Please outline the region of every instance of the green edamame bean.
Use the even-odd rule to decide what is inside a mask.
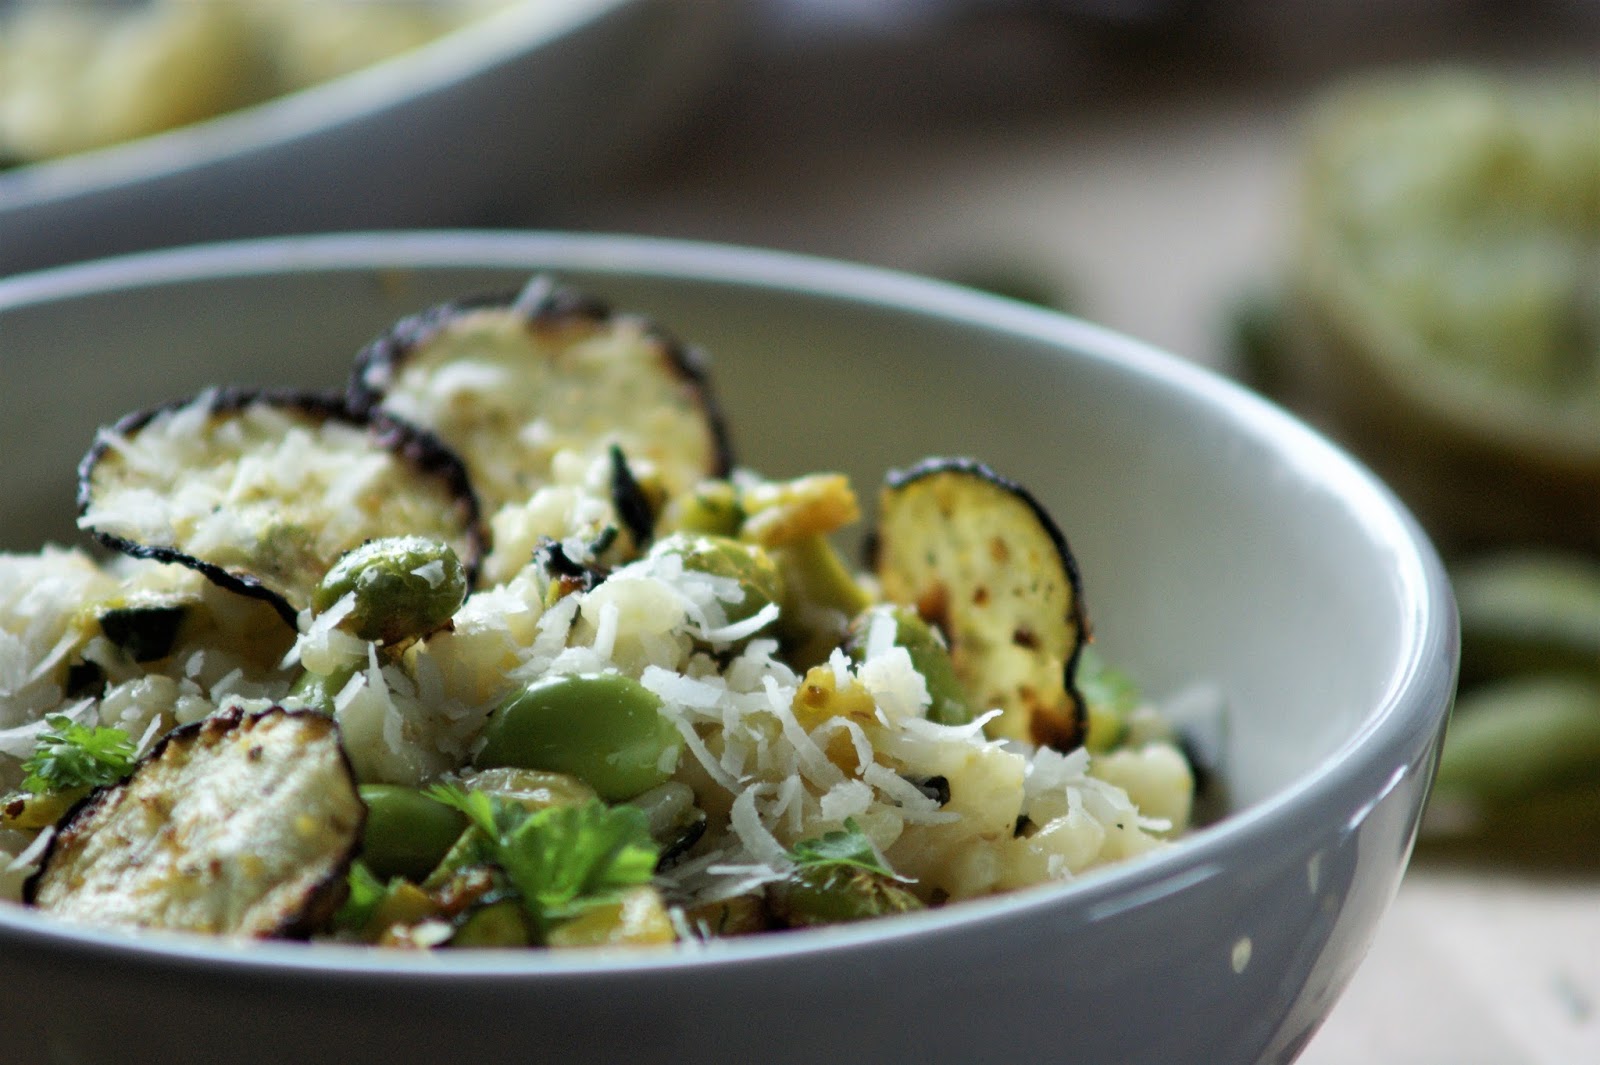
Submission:
[[[453,549],[446,544],[420,536],[377,538],[349,551],[337,561],[312,593],[312,608],[319,613],[328,610],[347,595],[354,593],[354,607],[349,614],[339,625],[361,639],[390,644],[425,636],[446,624],[464,601],[469,588],[463,565]]]
[[[923,677],[931,699],[927,716],[929,720],[946,725],[966,724],[972,720],[973,714],[964,689],[957,676],[946,644],[936,629],[925,621],[911,608],[880,604],[858,614],[851,624],[844,645],[845,652],[858,662],[865,657],[867,640],[874,621],[879,617],[890,616],[896,625],[894,643],[907,651],[913,666]]]
[[[570,774],[512,766],[500,766],[471,771],[462,776],[462,783],[468,790],[483,792],[508,803],[516,804],[531,812],[554,806],[582,806],[598,798],[591,787]]]
[[[772,549],[782,578],[778,635],[790,664],[801,671],[824,661],[844,637],[849,620],[870,605],[870,599],[826,536],[812,533]]]
[[[421,791],[398,785],[371,784],[359,786],[359,794],[368,809],[362,844],[362,860],[380,880],[398,876],[420,882],[438,865],[466,828],[466,819],[460,812],[433,799]]]
[[[742,594],[740,600],[724,603],[728,622],[734,623],[748,619],[781,597],[781,581],[777,565],[762,547],[725,537],[706,534],[677,533],[658,541],[651,549],[651,556],[677,555],[686,569],[736,580]]]
[[[685,909],[685,915],[691,927],[703,929],[711,936],[725,938],[762,932],[772,928],[772,916],[763,890],[752,894],[746,894],[694,905]]]
[[[355,668],[340,668],[331,674],[323,675],[308,670],[303,672],[290,687],[288,694],[299,699],[308,707],[319,709],[331,715],[335,712],[334,699],[355,673]]]
[[[612,802],[628,799],[671,778],[684,741],[675,727],[660,712],[660,700],[636,680],[616,673],[549,676],[512,694],[492,713],[484,732],[484,743],[474,763],[479,767],[511,766],[571,773],[592,787],[601,799]]]
[[[922,902],[892,878],[861,868],[801,868],[769,889],[769,902],[775,914],[787,925],[804,927],[864,920],[922,909]]]

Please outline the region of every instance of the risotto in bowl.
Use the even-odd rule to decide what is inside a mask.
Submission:
[[[4,971],[38,991],[7,1025],[31,1053],[144,1061],[192,1047],[236,1060],[392,1060],[430,1046],[499,1061],[552,1052],[581,1061],[644,1060],[1289,1060],[1348,980],[1405,865],[1454,685],[1454,612],[1434,555],[1409,518],[1368,474],[1287,416],[1201,371],[1079,322],[921,279],[765,252],[604,236],[422,233],[293,239],[187,249],[28,275],[0,285],[11,427],[0,575],[0,881]],[[104,1024],[73,1024],[87,1001]]]

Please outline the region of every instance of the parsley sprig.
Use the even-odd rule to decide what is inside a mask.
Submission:
[[[642,810],[626,805],[610,807],[597,800],[578,806],[555,806],[533,811],[482,792],[437,784],[427,793],[438,801],[463,812],[480,834],[486,858],[504,872],[539,934],[595,907],[616,902],[626,889],[651,882],[660,849],[650,836],[648,820]]]
[[[858,869],[896,879],[900,879],[886,863],[870,839],[853,818],[846,818],[841,829],[828,832],[817,838],[798,841],[787,854],[797,869],[823,873],[844,869]]]
[[[117,782],[132,772],[137,760],[136,747],[126,732],[119,728],[81,725],[63,713],[46,716],[47,728],[39,734],[34,752],[22,765],[26,775],[22,787],[36,795],[96,787]]]
[[[768,901],[779,920],[791,927],[807,927],[870,919],[924,908],[922,901],[904,886],[912,881],[895,874],[854,819],[846,818],[842,829],[796,843],[787,854],[795,865],[785,878],[769,887]]]

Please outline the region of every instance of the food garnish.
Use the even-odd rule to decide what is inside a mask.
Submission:
[[[505,875],[535,936],[541,938],[561,923],[579,918],[593,910],[620,902],[629,888],[649,885],[659,856],[643,811],[627,805],[609,807],[595,800],[578,806],[556,805],[533,811],[480,792],[440,785],[430,790],[429,796],[464,813],[477,835],[472,844],[481,857]]]
[[[791,927],[835,924],[921,910],[924,904],[901,883],[854,819],[846,819],[844,827],[817,838],[799,841],[788,854],[795,866],[788,876],[768,888],[769,905],[777,918]]]
[[[36,794],[88,789],[116,782],[132,772],[136,758],[135,744],[122,729],[79,724],[64,714],[52,714],[45,719],[49,728],[40,733],[34,753],[21,764],[27,774],[22,781],[23,788]]]

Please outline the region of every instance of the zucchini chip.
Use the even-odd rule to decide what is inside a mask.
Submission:
[[[170,732],[124,782],[96,791],[69,816],[52,843],[39,872],[25,885],[25,900],[63,919],[94,925],[191,931],[257,938],[305,936],[325,923],[342,898],[346,873],[363,833],[365,810],[333,720],[321,713],[273,708],[255,714],[233,709]]]
[[[647,462],[669,498],[689,490],[704,478],[725,476],[732,465],[727,436],[698,352],[683,346],[641,316],[614,313],[604,304],[537,276],[519,294],[445,303],[401,321],[359,354],[348,391],[356,410],[380,409],[431,431],[463,457],[488,514],[528,499],[550,480],[554,455],[568,449],[590,460],[618,447],[636,469]]]
[[[291,626],[327,570],[347,551],[380,536],[423,535],[449,544],[473,574],[485,542],[476,501],[460,461],[434,438],[395,419],[354,416],[339,398],[296,391],[209,390],[198,397],[129,415],[100,433],[79,468],[79,524],[109,546],[131,555],[191,566],[225,588],[268,601]]]
[[[1088,635],[1077,568],[1063,536],[1044,508],[1023,488],[971,459],[934,458],[888,474],[881,496],[874,564],[884,595],[891,601],[911,608],[945,634],[955,671],[975,711],[1002,710],[988,725],[988,734],[1069,750],[1081,744],[1086,726],[1086,708],[1073,680],[1079,655]]]

